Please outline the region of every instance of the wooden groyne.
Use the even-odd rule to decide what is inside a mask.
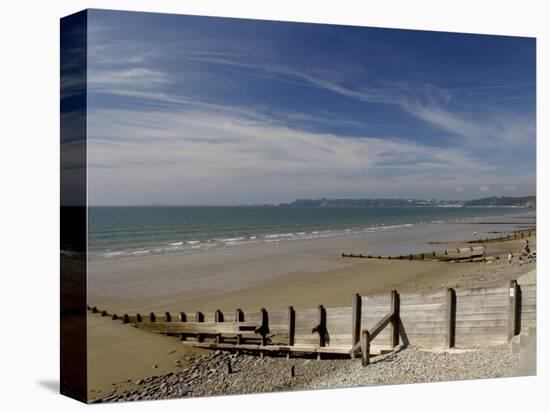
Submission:
[[[469,244],[483,244],[490,243],[503,242],[520,239],[524,239],[536,234],[536,227],[530,227],[527,229],[519,230],[499,237],[485,238],[479,238],[458,243]],[[437,242],[430,242],[430,244],[434,244]]]
[[[435,251],[402,255],[385,255],[356,253],[342,253],[342,258],[365,258],[372,259],[405,260],[416,260],[455,261],[481,261],[485,259],[485,246],[468,246],[470,247],[454,248],[449,248],[442,251]]]
[[[350,357],[361,356],[364,365],[369,364],[369,357],[375,354],[394,351],[401,346],[411,345],[423,348],[482,347],[505,345],[511,342],[512,338],[526,328],[535,326],[536,316],[536,284],[512,281],[503,286],[483,288],[451,288],[429,293],[403,292],[393,291],[389,294],[362,296],[356,293],[349,307],[327,307],[320,305],[316,308],[289,308],[285,310],[268,310],[263,308],[255,312],[245,312],[237,308],[233,314],[226,314],[219,310],[212,312],[178,313],[150,314],[118,315],[92,307],[87,308],[92,312],[152,332],[180,337],[183,344],[201,348],[257,352],[262,355],[266,352],[282,354],[316,354],[319,359],[322,354],[344,355]]]

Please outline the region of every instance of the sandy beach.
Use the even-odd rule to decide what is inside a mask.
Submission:
[[[428,243],[435,240],[455,245],[457,240],[467,240],[481,226],[473,225],[452,226],[453,234],[448,226],[431,226],[419,240],[419,231],[402,230],[377,234],[371,237],[348,237],[291,242],[274,246],[255,246],[178,255],[135,257],[90,263],[89,303],[112,313],[183,311],[189,312],[221,310],[230,314],[238,307],[246,311],[255,311],[263,307],[271,309],[314,307],[318,305],[349,306],[353,295],[394,290],[402,291],[423,291],[448,287],[499,285],[510,279],[515,279],[535,268],[535,263],[509,265],[504,258],[483,263],[362,259],[341,258],[340,251],[349,250],[400,253],[410,252],[413,242],[417,244],[414,253],[442,247]],[[151,334],[89,313],[88,328],[89,396],[93,399],[115,392],[135,389],[139,380],[144,377],[169,374],[192,356],[206,352],[182,346],[176,339]],[[521,250],[525,243],[525,239],[487,243],[488,252],[501,255]],[[536,250],[536,238],[534,233],[529,239],[532,248]],[[498,224],[499,230],[510,230],[511,226]]]
[[[442,263],[406,264],[401,263],[365,262],[341,258],[342,251],[376,255],[403,254],[438,251],[462,245],[460,241],[471,240],[474,233],[487,237],[493,237],[522,228],[518,222],[533,223],[533,217],[509,220],[512,224],[487,222],[462,224],[429,224],[407,228],[398,228],[386,231],[266,244],[257,244],[199,251],[188,253],[160,254],[93,260],[88,263],[88,304],[120,313],[133,313],[141,311],[194,311],[211,301],[204,298],[225,295],[269,285],[273,288],[278,284],[296,288],[310,276],[320,285],[331,284],[327,280],[338,281],[337,277],[350,276],[350,280],[345,280],[342,294],[365,293],[392,286],[405,285],[412,287],[416,280],[424,278],[430,274],[447,273],[450,267]],[[487,243],[487,255],[507,253],[511,246],[518,251],[522,247],[500,243]],[[325,299],[322,294],[316,299]],[[195,303],[202,304],[197,309]],[[287,302],[279,304],[286,306]]]

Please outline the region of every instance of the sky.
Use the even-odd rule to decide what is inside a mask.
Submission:
[[[281,203],[300,198],[401,198],[472,199],[490,196],[535,195],[536,121],[536,42],[531,38],[420,31],[129,12],[91,10],[88,15],[88,196],[90,205],[228,205]]]

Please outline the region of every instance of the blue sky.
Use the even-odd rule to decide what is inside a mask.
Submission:
[[[526,195],[535,193],[535,39],[526,38],[278,22],[91,10],[88,22],[89,200],[91,204],[245,204],[285,202],[296,198],[375,197],[470,199],[493,195]]]

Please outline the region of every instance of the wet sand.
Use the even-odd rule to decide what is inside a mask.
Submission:
[[[163,254],[143,256],[121,257],[88,262],[88,301],[90,305],[126,312],[144,311],[158,308],[157,304],[170,305],[167,310],[180,310],[191,300],[201,297],[230,293],[271,282],[282,277],[291,282],[297,281],[305,275],[346,269],[351,273],[369,272],[371,277],[377,277],[376,282],[387,278],[384,264],[371,264],[365,269],[356,266],[356,260],[341,259],[341,252],[389,255],[441,251],[454,245],[456,241],[472,239],[474,232],[486,236],[497,236],[503,232],[517,230],[516,224],[428,224],[417,227],[396,229],[382,232],[357,234],[308,240],[285,241],[280,243],[247,245],[186,253]],[[500,243],[487,245],[488,254],[507,252]],[[392,277],[409,277],[392,271]],[[429,244],[434,241],[447,242],[446,244]]]

